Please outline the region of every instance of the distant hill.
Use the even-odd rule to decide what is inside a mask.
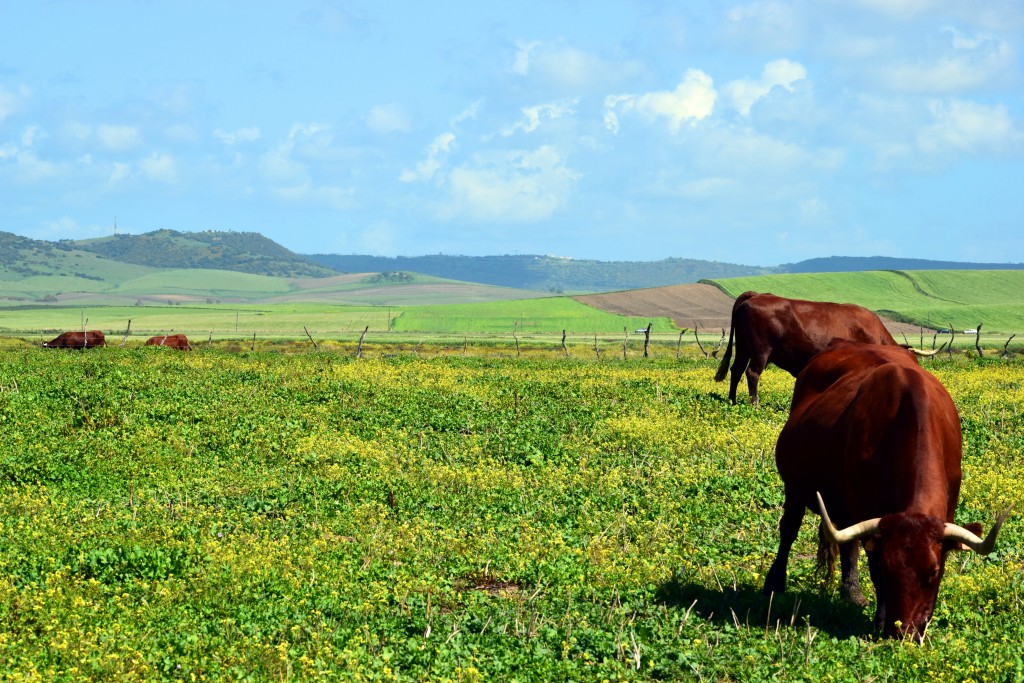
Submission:
[[[655,287],[695,282],[703,278],[727,278],[771,274],[775,269],[679,258],[670,258],[652,262],[583,260],[537,255],[469,256],[438,255],[411,257],[383,257],[355,255],[308,254],[310,260],[342,272],[365,272],[410,271],[433,276],[500,286],[554,292],[593,292]]]
[[[792,264],[783,264],[775,270],[779,273],[810,273],[855,272],[886,270],[1024,270],[1024,263],[975,263],[875,256],[876,257],[853,257],[831,256],[832,257],[811,259]]]
[[[328,267],[314,263],[305,257],[294,253],[258,233],[225,231],[181,232],[170,230],[159,230],[139,235],[116,235],[102,238],[76,241],[64,240],[57,243],[57,247],[88,251],[116,261],[158,268],[197,268],[225,270],[280,277],[324,277],[338,274]]]

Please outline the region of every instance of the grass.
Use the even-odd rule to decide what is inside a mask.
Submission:
[[[983,323],[983,330],[1005,334],[1024,332],[1024,271],[876,271],[860,273],[833,273],[780,275],[714,280],[715,284],[734,297],[747,290],[769,292],[786,297],[825,301],[835,301],[856,303],[875,311],[892,311],[908,321],[934,328],[953,326],[956,330],[972,329]]]
[[[1000,681],[1020,679],[1024,534],[1018,516],[1007,521],[994,556],[955,555],[948,564],[936,614],[925,645],[877,640],[871,631],[871,610],[848,607],[813,569],[815,529],[805,521],[791,559],[789,593],[767,601],[758,592],[776,547],[782,490],[770,453],[788,411],[793,379],[777,369],[762,376],[762,409],[727,404],[723,385],[711,382],[716,362],[693,356],[629,360],[371,357],[360,360],[329,353],[287,354],[106,348],[77,354],[26,348],[8,341],[0,345],[0,674],[8,680],[395,680],[399,681],[800,680]],[[928,364],[950,390],[960,409],[965,436],[964,483],[957,521],[989,521],[1007,502],[1024,503],[1024,364],[960,356]]]
[[[539,299],[438,306],[409,307],[396,321],[394,329],[399,332],[409,332],[496,333],[511,334],[514,329],[527,334],[537,332],[555,333],[565,329],[576,334],[621,332],[626,327],[631,333],[652,323],[659,332],[678,331],[670,320],[620,316],[603,312],[568,297],[549,297]]]

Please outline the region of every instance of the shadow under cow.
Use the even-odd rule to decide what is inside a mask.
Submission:
[[[691,582],[673,579],[662,584],[657,591],[656,600],[667,607],[682,610],[718,626],[737,625],[753,629],[806,628],[807,622],[820,631],[838,639],[865,636],[874,633],[873,621],[865,609],[844,601],[834,592],[793,591],[768,597],[757,587],[741,585],[719,589]]]

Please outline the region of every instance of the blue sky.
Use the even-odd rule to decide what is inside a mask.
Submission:
[[[1016,0],[856,0],[701,2],[516,0],[512,2],[294,0],[290,2],[0,0],[0,230],[45,240],[111,235],[160,229],[257,231],[298,253],[422,254],[545,254],[606,260],[652,260],[677,256],[767,266],[830,255],[878,255],[1006,263],[1024,261],[1024,4]]]

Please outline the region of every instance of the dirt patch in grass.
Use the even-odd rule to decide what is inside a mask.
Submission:
[[[699,331],[723,329],[729,331],[731,314],[734,299],[712,285],[704,284],[685,284],[672,286],[577,296],[578,301],[605,311],[627,316],[646,317],[668,317],[679,327],[695,328]],[[884,324],[899,342],[904,334],[914,342],[912,335],[919,335],[919,326],[882,318]]]

